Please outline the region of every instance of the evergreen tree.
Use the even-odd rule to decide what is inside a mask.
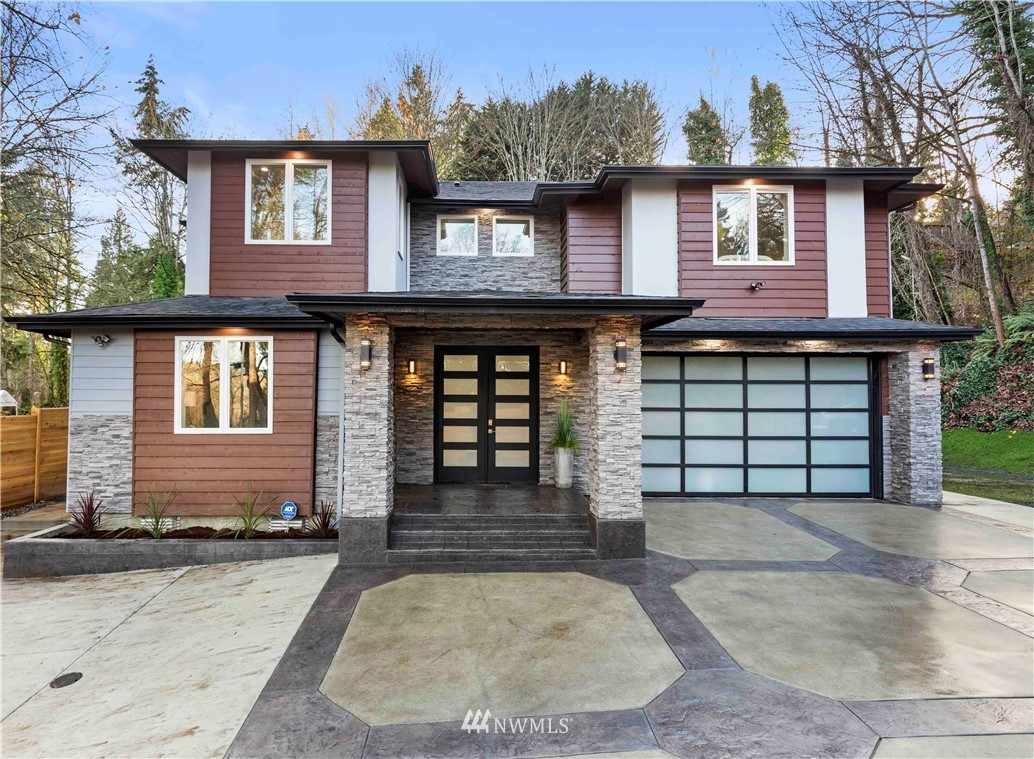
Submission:
[[[457,178],[454,171],[461,156],[461,141],[473,108],[465,99],[462,90],[457,88],[451,95],[444,66],[436,56],[415,50],[402,52],[392,63],[391,81],[374,82],[368,86],[351,132],[354,139],[430,140],[439,176],[444,179]]]
[[[720,115],[701,94],[699,108],[687,111],[682,129],[687,143],[687,158],[692,164],[709,165],[723,165],[729,162],[729,140],[722,127]]]
[[[168,251],[159,249],[155,257],[155,271],[153,280],[152,293],[153,298],[158,299],[172,298],[182,295],[184,291],[184,273],[182,263],[175,255]]]
[[[109,223],[107,230],[100,240],[101,251],[94,269],[90,290],[86,298],[86,306],[93,307],[137,302],[150,299],[155,271],[155,260],[152,252],[135,243],[124,211],[120,207]]]
[[[134,148],[124,136],[112,131],[117,153],[116,159],[126,180],[129,206],[143,226],[153,230],[146,249],[151,256],[151,273],[156,276],[159,269],[158,261],[169,256],[177,262],[176,268],[182,268],[179,263],[184,231],[185,197],[183,183],[163,168]],[[134,116],[138,136],[147,139],[181,139],[187,137],[188,108],[173,106],[161,99],[160,86],[165,83],[160,79],[152,56],[136,84],[140,99],[134,111]],[[153,280],[148,290],[155,293],[160,287]],[[167,279],[161,285],[161,292],[168,292]],[[183,294],[180,290],[171,295]]]
[[[798,156],[792,145],[792,132],[789,120],[789,116],[780,87],[772,82],[767,82],[763,89],[756,74],[751,81],[751,93],[749,101],[751,143],[753,151],[753,163],[759,165],[788,165],[797,160]]]

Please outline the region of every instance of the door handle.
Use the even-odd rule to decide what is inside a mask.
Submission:
[[[493,421],[493,419],[488,419],[488,431],[487,429],[488,434],[494,434]]]

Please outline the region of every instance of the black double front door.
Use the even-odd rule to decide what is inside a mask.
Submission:
[[[538,482],[538,349],[534,347],[470,347],[438,346],[435,355],[435,480],[442,483],[469,482]]]

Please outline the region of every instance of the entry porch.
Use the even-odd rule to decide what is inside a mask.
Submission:
[[[641,328],[690,314],[697,300],[608,296],[388,294],[367,294],[294,297],[298,306],[334,324],[342,345],[343,400],[341,474],[341,562],[349,564],[403,562],[417,558],[401,551],[468,552],[487,544],[521,560],[584,558],[632,558],[646,554],[641,489]],[[571,409],[580,443],[574,466],[574,487],[570,493],[555,491],[551,440],[558,408],[566,401]],[[464,560],[469,557],[437,556],[437,560]]]

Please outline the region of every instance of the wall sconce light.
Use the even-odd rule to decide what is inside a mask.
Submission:
[[[559,374],[563,375],[567,375],[569,372],[569,365],[567,360],[560,360],[558,366],[558,370]]]
[[[416,361],[411,358],[408,362],[408,374],[412,375],[416,373]]]
[[[367,338],[362,338],[360,342],[360,369],[364,371],[370,369],[371,365],[371,356],[372,352],[371,345],[371,340]]]
[[[936,375],[935,366],[935,360],[932,358],[924,358],[922,361],[922,372],[924,380],[928,380],[935,379]]]
[[[614,353],[615,365],[616,370],[623,371],[627,368],[627,346],[625,338],[620,338],[616,340]]]

